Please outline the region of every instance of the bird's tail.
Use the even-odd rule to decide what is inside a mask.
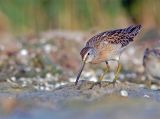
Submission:
[[[135,26],[131,26],[127,28],[126,27],[126,32],[132,40],[139,32],[141,28],[141,25],[137,25]]]

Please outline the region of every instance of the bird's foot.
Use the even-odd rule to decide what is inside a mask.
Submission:
[[[111,82],[107,82],[107,85],[105,86],[112,85],[113,85],[114,88],[116,83],[117,83],[115,79]]]
[[[90,88],[88,89],[93,89],[94,86],[99,85],[100,89],[101,87],[101,81],[97,81],[99,82],[94,82]]]
[[[102,82],[98,81],[99,82],[94,82],[89,89],[93,89],[94,86],[99,85],[100,89],[102,86]],[[114,88],[116,83],[117,83],[116,80],[114,80],[111,82],[107,81],[106,85],[103,86],[106,86],[113,85]]]

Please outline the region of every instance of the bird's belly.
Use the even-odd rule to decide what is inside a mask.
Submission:
[[[117,60],[117,62],[120,58],[120,54],[116,53],[114,54],[113,54],[108,57],[108,61],[111,60]]]
[[[115,60],[119,60],[121,53],[117,52],[113,52],[111,53],[100,55],[98,55],[91,63],[95,64],[107,61]]]
[[[102,60],[100,59],[96,59],[94,60],[90,63],[95,64],[96,64],[107,61],[106,59]]]

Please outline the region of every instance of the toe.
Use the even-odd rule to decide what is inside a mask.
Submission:
[[[101,82],[97,81],[99,82],[92,83],[94,84],[90,87],[91,90],[94,86],[99,85],[100,88],[101,86]]]

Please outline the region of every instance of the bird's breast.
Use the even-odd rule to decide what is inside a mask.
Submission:
[[[104,51],[106,52],[101,52],[93,59],[91,63],[96,64],[107,61],[114,60],[119,60],[121,53],[114,51],[115,52],[110,52]]]
[[[108,54],[106,53],[102,54],[99,54],[93,59],[91,63],[96,64],[107,61],[108,59]]]

